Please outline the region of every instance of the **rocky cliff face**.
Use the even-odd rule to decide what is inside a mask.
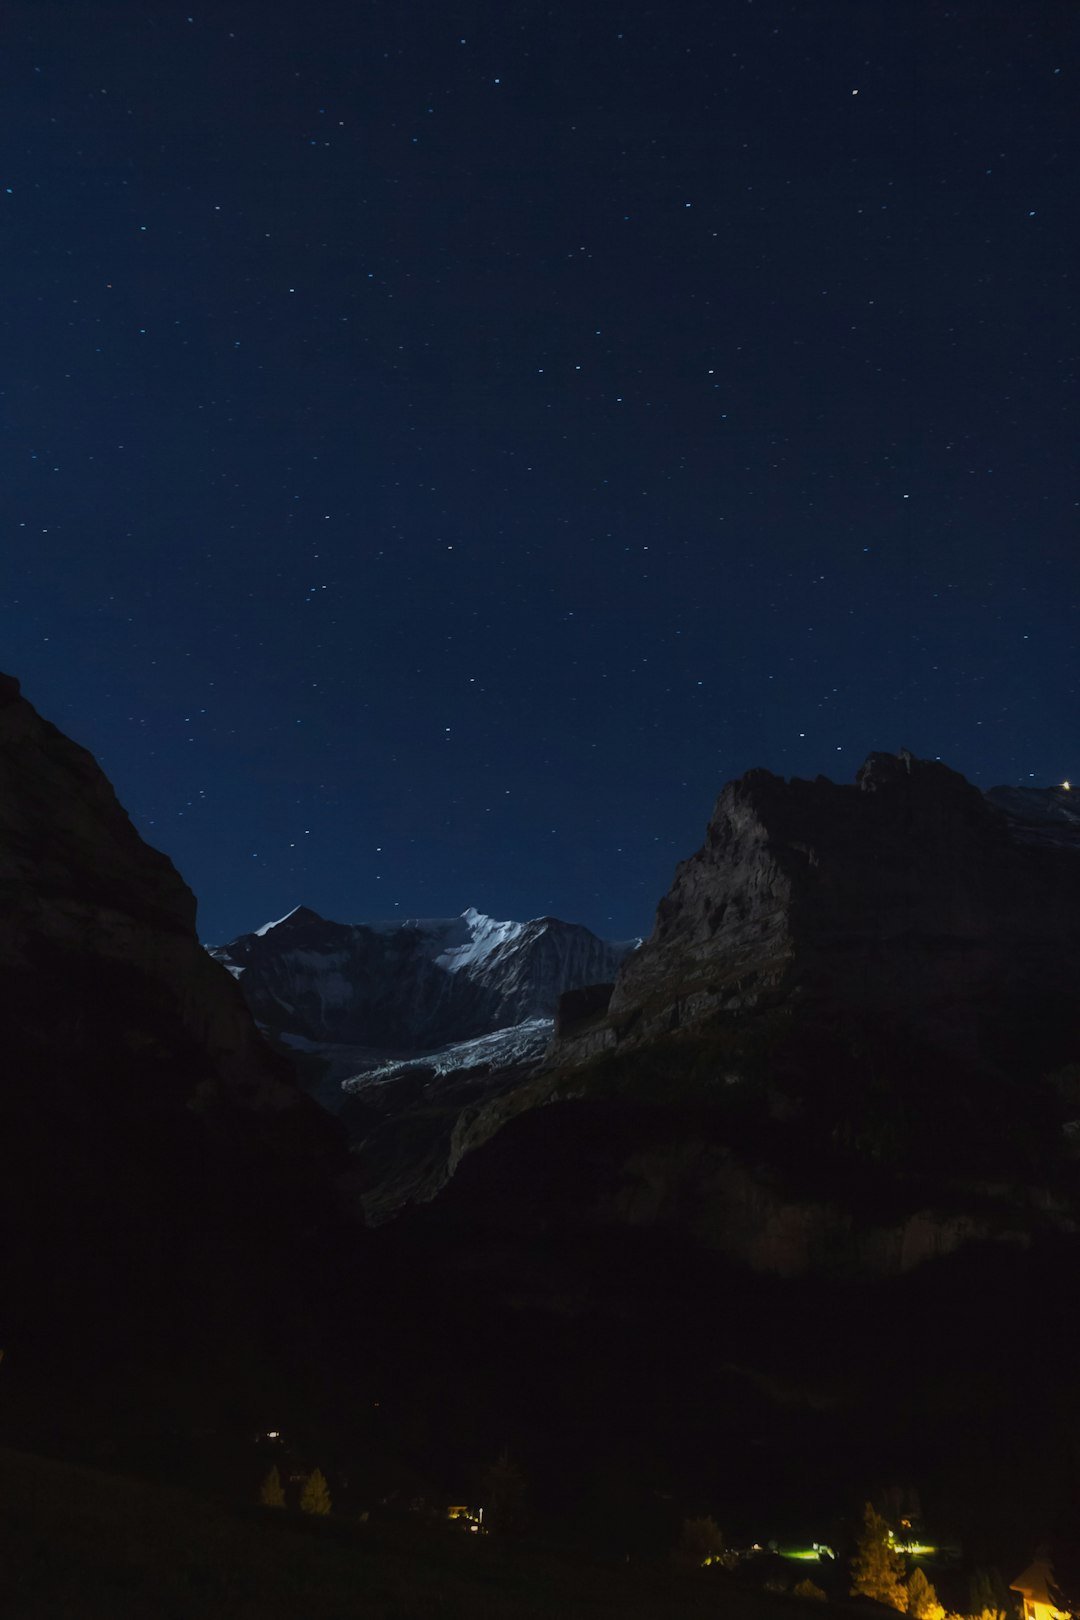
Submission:
[[[1080,962],[1080,822],[1053,822],[1062,835],[1054,844],[1026,839],[1019,821],[943,765],[901,756],[871,755],[852,786],[780,779],[758,770],[723,789],[700,851],[679,867],[672,889],[660,904],[653,935],[619,976],[610,1007],[612,1021],[625,1033],[677,1027],[714,1011],[745,1012],[780,996],[831,1005],[849,1020],[861,1016],[896,1019],[964,1058],[988,1057],[985,1033],[1011,1010],[1037,1035],[1032,1014],[1070,982]],[[1065,1049],[1076,1038],[1077,1025],[1066,1017]]]
[[[981,1236],[1025,1243],[1036,1230],[1073,1228],[1080,1029],[1080,832],[1068,789],[980,792],[945,766],[901,755],[871,755],[852,786],[781,779],[759,770],[723,788],[701,850],[680,866],[649,939],[621,968],[610,997],[577,995],[562,1002],[555,1045],[504,1140],[497,1133],[479,1155],[528,1158],[530,1139],[551,1131],[534,1117],[539,1104],[584,1101],[610,1118],[608,1160],[586,1220],[667,1225],[759,1269],[901,1270]],[[570,1107],[564,1161],[575,1128]]]
[[[331,1174],[347,1162],[339,1130],[296,1086],[288,1064],[260,1036],[234,980],[197,942],[194,898],[168,859],[142,842],[92,756],[38,715],[9,676],[0,678],[0,980],[4,988],[3,1065],[0,1077],[0,1222],[7,1236],[0,1253],[0,1340],[10,1351],[6,1370],[64,1364],[49,1400],[56,1410],[80,1380],[112,1379],[129,1394],[150,1368],[178,1381],[210,1372],[249,1335],[273,1276],[284,1286],[299,1276],[298,1234],[322,1220]]]
[[[92,756],[49,724],[21,696],[17,681],[5,675],[0,682],[0,967],[10,994],[5,1035],[27,1045],[44,1060],[76,1066],[88,1058],[157,1069],[160,1084],[184,1100],[213,1098],[256,1111],[309,1110],[292,1083],[289,1070],[258,1033],[236,984],[200,947],[195,930],[196,900],[167,857],[143,843]]]
[[[902,755],[871,755],[853,786],[780,779],[760,770],[724,787],[700,851],[682,864],[658,911],[654,933],[618,975],[606,1015],[562,1024],[562,1053],[570,1061],[712,1024],[738,1048],[750,1031],[768,1032],[776,1072],[807,1066],[813,1047],[875,1072],[949,1063],[957,1075],[1041,1074],[1074,1061],[1080,1049],[1080,1020],[1071,987],[1080,968],[1080,827],[1067,804],[1014,802],[1010,791],[985,796],[946,766]]]
[[[587,1102],[625,1114],[633,1103],[643,1133],[631,1141],[612,1125],[605,1188],[586,1218],[681,1228],[723,1253],[764,1270],[905,1268],[982,1235],[1017,1241],[1046,1224],[1070,1227],[1069,1198],[1050,1188],[1070,1178],[1080,1136],[1080,1013],[1073,988],[1080,975],[1080,840],[1067,789],[980,792],[946,766],[901,755],[871,755],[853,785],[791,781],[758,770],[723,789],[701,850],[680,866],[648,942],[623,960],[614,984],[570,989],[560,1001],[554,1043],[543,1063],[481,1077],[393,1064],[345,1083],[357,1116],[358,1153],[369,1169],[367,1213],[381,1221],[404,1203],[434,1197],[467,1154],[526,1155],[535,1112],[551,1103]],[[882,1210],[873,1182],[903,1181],[903,1197]],[[563,1162],[570,1163],[575,1113],[567,1109]],[[501,1209],[516,1175],[510,1168],[500,1185]],[[995,1190],[970,1198],[971,1177]]]

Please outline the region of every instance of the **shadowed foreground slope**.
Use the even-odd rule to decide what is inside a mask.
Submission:
[[[0,1100],[0,1341],[6,1352],[4,1378],[18,1389],[21,1421],[32,1411],[55,1432],[101,1424],[104,1411],[124,1409],[133,1423],[167,1427],[183,1406],[205,1425],[230,1390],[255,1401],[261,1381],[270,1380],[284,1334],[276,1301],[287,1290],[300,1323],[317,1308],[320,1245],[314,1240],[331,1222],[329,1181],[344,1156],[337,1129],[296,1087],[288,1067],[261,1038],[233,980],[198,944],[193,896],[168,859],[142,842],[93,757],[38,715],[9,676],[0,679],[0,963],[5,1005]]]
[[[357,1525],[252,1509],[0,1449],[0,1497],[8,1504],[0,1521],[3,1613],[13,1620],[271,1620],[338,1620],[350,1614],[369,1620],[679,1620],[783,1620],[802,1610],[759,1593],[735,1589],[720,1575],[672,1572],[664,1561],[636,1566],[565,1560],[518,1548],[509,1553],[444,1527],[421,1528],[407,1520]]]

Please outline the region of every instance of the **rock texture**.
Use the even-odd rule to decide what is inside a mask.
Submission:
[[[546,917],[523,923],[493,920],[470,908],[457,918],[351,925],[326,920],[302,905],[280,920],[212,951],[238,977],[249,1007],[267,1028],[311,1041],[354,1045],[403,1055],[423,1052],[552,1015],[562,992],[613,975],[631,946],[608,944],[581,926]]]
[[[448,1216],[465,1207],[470,1222],[492,1226],[526,1244],[552,1232],[576,1232],[584,1246],[601,1233],[646,1233],[700,1257],[716,1256],[754,1273],[781,1278],[823,1276],[847,1282],[903,1275],[978,1242],[1013,1251],[1029,1249],[1039,1239],[1077,1233],[1076,1210],[1067,1198],[1043,1188],[957,1176],[951,1183],[910,1172],[887,1172],[880,1164],[860,1179],[840,1163],[809,1160],[796,1171],[780,1156],[771,1157],[761,1134],[752,1145],[740,1132],[726,1130],[722,1113],[598,1096],[552,1098],[534,1084],[520,1088],[475,1114],[473,1141],[466,1133],[456,1144],[458,1162],[477,1147],[442,1200]]]
[[[1075,1229],[1075,1130],[1080,1069],[1080,826],[1068,790],[998,790],[987,796],[938,761],[920,761],[906,752],[870,755],[853,785],[781,779],[757,770],[723,788],[701,850],[680,866],[649,940],[622,965],[610,995],[605,988],[564,998],[555,1042],[542,1072],[498,1105],[510,1128],[496,1132],[477,1155],[503,1206],[533,1173],[539,1210],[555,1184],[564,1186],[581,1120],[589,1122],[582,1162],[596,1195],[576,1206],[585,1225],[656,1225],[763,1271],[858,1273],[903,1270],[981,1238],[1025,1244],[1041,1231]],[[559,1169],[542,1168],[563,1116]]]
[[[1001,789],[986,797],[945,765],[902,754],[870,756],[853,786],[782,779],[757,770],[723,789],[700,851],[679,867],[673,886],[659,906],[654,933],[618,975],[599,1044],[611,1047],[698,1025],[716,1014],[738,1019],[772,1008],[803,1029],[851,1044],[889,1032],[910,1052],[932,1053],[980,1071],[1017,1063],[1026,1071],[1065,1064],[1080,1054],[1080,1018],[1073,989],[1080,974],[1080,820],[1053,799],[1030,804]]]

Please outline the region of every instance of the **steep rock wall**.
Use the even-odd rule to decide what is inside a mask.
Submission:
[[[98,1062],[104,1048],[113,1063],[131,1060],[160,1070],[161,1082],[192,1096],[200,1087],[251,1110],[306,1109],[284,1064],[262,1040],[232,978],[200,948],[195,931],[196,899],[166,856],[144,844],[92,756],[35,713],[12,677],[0,677],[0,968],[10,992],[7,1038],[75,1067],[87,1056]]]

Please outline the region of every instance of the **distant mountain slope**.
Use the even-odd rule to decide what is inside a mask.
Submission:
[[[348,1132],[362,1190],[359,1200],[368,1221],[382,1220],[406,1203],[430,1199],[444,1185],[483,1119],[502,1117],[489,1109],[536,1067],[549,1041],[556,1007],[563,993],[599,983],[608,991],[620,965],[640,941],[610,944],[584,927],[547,917],[525,922],[495,920],[470,908],[458,917],[348,925],[327,920],[302,906],[211,953],[237,978],[251,1010],[293,1060],[300,1082],[323,1106],[340,1117]]]
[[[456,1042],[432,1052],[387,1062],[347,1080],[344,1087],[348,1095],[365,1095],[372,1087],[382,1086],[421,1067],[437,1078],[465,1070],[508,1068],[525,1063],[534,1064],[542,1058],[553,1034],[554,1020],[536,1018],[465,1041]],[[285,1044],[292,1045],[292,1038],[285,1037]]]
[[[1001,786],[990,789],[984,797],[1006,816],[1012,827],[1014,836],[1025,842],[1043,843],[1071,849],[1080,854],[1080,792],[1066,783],[1046,788]]]
[[[313,1042],[378,1048],[402,1056],[476,1038],[535,1019],[553,1016],[560,994],[586,984],[611,981],[634,943],[608,944],[582,926],[547,917],[526,922],[498,921],[469,908],[460,917],[348,925],[327,920],[301,905],[281,919],[210,952],[238,978],[249,1007],[266,1028]]]

